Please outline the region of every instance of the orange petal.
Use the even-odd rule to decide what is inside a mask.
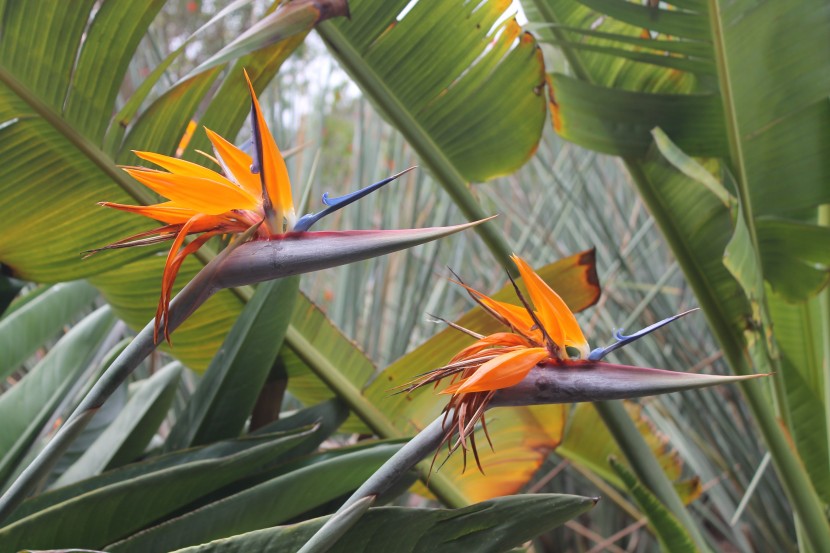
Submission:
[[[226,184],[205,178],[154,171],[148,171],[137,168],[124,168],[124,170],[144,185],[179,205],[193,210],[198,213],[216,215],[233,210],[253,210],[259,207],[258,200],[240,188],[232,184]]]
[[[453,357],[450,363],[464,360],[479,353],[488,348],[518,346],[531,347],[526,339],[518,334],[510,333],[495,333],[485,337],[464,349]]]
[[[223,168],[227,176],[253,196],[259,198],[262,194],[262,188],[259,175],[250,172],[254,160],[249,155],[210,129],[204,128],[211,143],[218,162]]]
[[[521,381],[534,366],[549,356],[548,351],[544,348],[522,348],[499,356],[483,364],[473,375],[459,383],[456,387],[452,386],[446,389],[441,393],[466,393],[496,390],[512,386]]]
[[[258,134],[261,143],[262,155],[260,173],[266,191],[274,208],[288,219],[289,228],[293,227],[296,217],[294,209],[289,178],[285,163],[273,137],[268,128],[264,118],[252,84],[246,71],[245,76],[251,93],[252,105],[256,121],[255,134]],[[281,224],[281,220],[276,223]]]
[[[169,334],[169,325],[168,321],[169,309],[169,304],[171,300],[173,284],[182,264],[188,255],[194,253],[206,242],[212,237],[222,233],[222,231],[210,231],[202,234],[193,240],[178,252],[170,265],[165,267],[165,274],[169,273],[169,286],[163,290],[157,314],[155,332],[154,336],[157,342],[158,329],[160,320],[160,313],[164,318],[164,334],[166,341],[172,345]],[[192,228],[190,233],[193,233]]]
[[[462,283],[459,283],[479,300],[485,306],[490,309],[505,320],[509,325],[529,338],[533,338],[533,334],[530,330],[535,324],[525,308],[522,307],[494,300],[488,296]]]
[[[186,222],[197,213],[193,209],[177,206],[172,202],[168,202],[147,206],[136,206],[120,204],[109,202],[100,202],[99,205],[141,215],[163,222],[170,224],[178,224]]]
[[[134,149],[133,153],[140,158],[155,164],[176,175],[184,175],[203,178],[227,185],[233,184],[221,174],[200,165],[184,160],[152,152],[136,151]]]
[[[163,319],[163,327],[165,337],[169,343],[168,324],[168,315],[173,286],[179,269],[183,260],[192,250],[191,244],[197,244],[196,249],[207,239],[203,236],[209,236],[216,233],[207,233],[187,246],[183,252],[179,252],[187,235],[196,232],[199,227],[203,230],[207,226],[216,226],[217,218],[201,214],[197,214],[182,225],[172,244],[165,263],[162,280],[161,295],[156,315],[154,334],[154,340],[158,341],[158,331]]]
[[[587,342],[574,315],[559,295],[542,280],[525,261],[513,254],[512,258],[518,268],[542,324],[553,341],[559,345],[572,347],[580,350],[580,358],[587,357],[589,350]]]
[[[184,133],[177,147],[176,152],[176,156],[181,157],[191,140],[197,128],[197,124],[195,120],[191,119],[188,124]]]

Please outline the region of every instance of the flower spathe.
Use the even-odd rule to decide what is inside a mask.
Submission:
[[[154,244],[170,240],[172,244],[166,259],[155,321],[154,338],[157,342],[159,330],[163,330],[166,340],[170,340],[167,324],[167,317],[176,275],[187,256],[195,252],[211,238],[218,235],[242,233],[259,224],[251,239],[269,240],[279,238],[288,232],[304,232],[322,217],[345,206],[400,176],[403,172],[341,198],[331,200],[324,196],[327,209],[298,219],[293,203],[290,182],[285,162],[264,118],[250,78],[244,73],[250,92],[253,157],[209,129],[204,129],[213,148],[213,155],[203,154],[221,169],[221,173],[188,161],[152,152],[134,151],[138,157],[155,165],[161,169],[136,166],[121,167],[133,178],[168,200],[154,205],[139,206],[105,202],[99,205],[144,216],[162,222],[163,226],[133,235],[101,248],[84,252],[88,255],[102,250]],[[190,235],[200,235],[186,244],[185,239]]]
[[[606,354],[649,333],[690,312],[686,312],[655,324],[631,336],[617,335],[618,342],[611,346],[590,351],[584,335],[573,313],[559,295],[520,257],[513,254],[512,258],[518,269],[530,299],[526,299],[514,281],[514,288],[522,306],[497,301],[457,280],[484,310],[506,327],[505,331],[484,336],[450,323],[455,328],[475,338],[475,342],[455,355],[447,365],[425,373],[402,387],[402,392],[408,392],[428,384],[438,385],[444,378],[451,378],[451,383],[439,393],[451,396],[444,410],[444,435],[441,446],[447,445],[450,454],[461,446],[465,468],[467,449],[472,451],[478,468],[483,472],[475,441],[475,426],[480,423],[488,442],[493,447],[488,434],[484,413],[497,391],[518,384],[538,364],[553,364],[578,370],[581,366],[601,360]]]

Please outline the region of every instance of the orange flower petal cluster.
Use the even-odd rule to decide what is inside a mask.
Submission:
[[[157,169],[136,166],[122,167],[133,178],[168,200],[154,205],[140,206],[101,202],[103,206],[141,215],[162,222],[163,226],[127,237],[103,248],[86,253],[91,254],[101,250],[146,245],[172,240],[163,273],[160,299],[156,315],[155,338],[157,342],[160,327],[164,329],[165,338],[169,341],[166,319],[176,276],[185,258],[196,251],[210,238],[219,234],[240,233],[261,222],[265,223],[257,232],[258,238],[268,238],[292,230],[296,217],[286,165],[273,137],[269,131],[250,80],[245,73],[252,100],[252,122],[256,159],[209,129],[205,129],[213,148],[213,156],[206,156],[221,167],[223,174],[191,162],[157,153],[136,151],[138,157],[161,168]],[[197,238],[185,245],[186,236],[197,234]]]
[[[524,379],[532,368],[543,362],[566,363],[587,358],[589,354],[588,344],[574,315],[559,295],[544,282],[523,259],[513,254],[512,258],[518,269],[530,298],[530,303],[516,290],[523,307],[495,300],[461,282],[460,283],[483,309],[510,330],[483,336],[461,328],[477,338],[476,342],[462,350],[445,366],[426,373],[405,386],[403,391],[408,392],[431,383],[437,384],[445,378],[451,378],[452,383],[440,393],[452,395],[445,411],[445,434],[443,443],[448,446],[450,453],[461,447],[465,457],[468,447],[473,451],[478,468],[482,469],[475,444],[474,429],[480,421],[488,439],[484,411],[497,390],[512,386]]]

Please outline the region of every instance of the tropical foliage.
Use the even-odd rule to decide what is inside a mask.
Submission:
[[[0,515],[0,550],[79,548],[112,551],[374,551],[391,547],[414,551],[599,550],[830,550],[828,523],[828,274],[827,49],[820,48],[830,13],[825,6],[681,1],[652,7],[616,0],[544,0],[521,2],[530,22],[522,29],[509,3],[305,0],[264,4],[240,0],[218,7],[208,2],[33,2],[0,3],[0,231],[0,375]],[[424,372],[469,361],[450,404],[470,412],[448,431],[439,427],[446,396],[425,391],[391,394]],[[415,165],[421,167],[318,224],[325,232],[310,233],[295,213],[333,214],[345,194]],[[580,403],[687,389],[774,372],[775,376],[741,384],[746,403],[727,386],[629,403]],[[656,322],[700,304],[707,319],[692,314],[617,352],[618,346],[658,329]],[[215,190],[197,206],[180,179],[211,180]],[[727,377],[638,369],[598,361],[609,353],[615,363],[692,372],[734,372]],[[465,467],[465,455],[434,454],[441,441],[448,448],[472,449],[479,467]],[[144,246],[79,255],[131,236]],[[151,235],[148,225],[123,210],[149,214],[167,225]],[[446,278],[448,264],[469,282],[472,298]],[[155,351],[153,313],[172,341]],[[500,217],[437,243],[432,241],[494,214]],[[177,204],[168,204],[141,186],[118,166]],[[266,221],[252,230],[239,206]],[[428,312],[456,321],[440,332]],[[158,243],[176,238],[169,257]],[[599,347],[589,357],[586,337]]]
[[[825,286],[828,278],[827,182],[830,175],[824,129],[829,121],[825,103],[830,53],[808,46],[822,34],[830,16],[827,7],[807,2],[793,10],[770,3],[675,2],[673,6],[646,7],[607,1],[581,3],[541,0],[527,5],[543,36],[563,49],[572,74],[552,74],[555,99],[554,123],[561,135],[587,147],[622,156],[640,193],[652,209],[698,297],[732,370],[739,374],[773,371],[781,375],[767,387],[749,382],[743,388],[800,524],[800,537],[816,551],[830,548],[830,530],[827,523],[827,386],[828,324]],[[796,30],[802,38],[783,49],[803,63],[776,62],[770,49],[784,30]],[[631,118],[646,110],[649,116]]]

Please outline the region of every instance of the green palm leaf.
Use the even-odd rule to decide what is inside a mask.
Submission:
[[[220,75],[221,64],[167,88],[141,112],[135,113],[152,86],[142,87],[119,115],[105,138],[121,82],[139,43],[163,2],[156,1],[149,5],[115,3],[96,11],[93,1],[72,7],[70,17],[62,12],[68,8],[47,1],[7,4],[0,66],[0,156],[11,161],[0,168],[0,188],[7,200],[0,209],[0,229],[6,238],[0,252],[0,261],[15,274],[31,280],[50,282],[90,276],[120,317],[136,328],[150,320],[159,291],[162,259],[152,255],[156,248],[108,252],[82,261],[79,253],[146,228],[147,222],[97,207],[98,200],[131,203],[152,203],[155,198],[121,171],[114,163],[138,163],[130,148],[172,153],[200,103],[211,98],[202,121],[217,132],[232,137],[244,122],[249,105],[240,70],[246,66],[258,90],[264,87],[316,21],[305,12],[285,10],[290,15],[303,15],[301,21],[273,13],[269,15],[268,40],[233,49],[234,56],[242,56],[212,98],[209,91]],[[177,333],[175,355],[195,370],[206,367],[250,293],[220,292]],[[207,251],[201,260],[187,259],[179,279],[180,287],[211,257]],[[194,157],[193,148],[205,148],[203,133],[198,133],[186,157]],[[161,72],[148,78],[147,86],[161,78]],[[278,30],[285,40],[270,44]],[[175,59],[182,49],[173,52],[164,65]],[[87,22],[90,32],[80,40]]]
[[[79,281],[51,286],[30,292],[11,305],[13,310],[0,319],[0,377],[4,378],[12,373],[48,339],[58,333],[61,328],[76,318],[81,310],[90,306],[97,295],[95,289],[85,282]]]
[[[4,432],[0,438],[0,449],[3,453],[0,459],[0,481],[6,481],[33,443],[49,418],[93,359],[97,348],[103,343],[114,321],[111,309],[105,305],[85,318],[58,341],[54,348],[19,383],[0,397],[0,415],[4,420]]]
[[[480,3],[465,2],[417,3],[406,13],[407,1],[359,0],[350,3],[351,20],[325,22],[317,28],[330,49],[365,93],[416,150],[421,159],[471,221],[485,216],[468,187],[469,181],[481,181],[513,172],[531,157],[538,144],[545,119],[546,103],[543,62],[535,41],[529,34],[522,34],[512,17],[503,20],[508,4],[491,0]],[[509,270],[508,249],[503,238],[491,229],[482,227],[478,232]]]
[[[557,96],[558,126],[565,137],[592,148],[621,155],[694,288],[732,368],[739,373],[773,370],[781,374],[776,383],[777,416],[758,384],[743,386],[789,497],[815,550],[830,547],[830,536],[816,492],[827,502],[826,411],[819,393],[808,391],[818,383],[827,319],[819,317],[817,293],[827,281],[827,260],[811,248],[813,242],[826,243],[827,229],[817,225],[820,205],[830,200],[827,128],[830,112],[826,100],[830,87],[830,51],[824,47],[830,11],[821,1],[797,5],[681,1],[672,3],[680,9],[654,8],[605,0],[540,0],[524,3],[544,39],[562,45],[575,77],[554,76],[554,83],[564,83],[564,93]],[[672,156],[668,158],[649,145],[646,127],[629,124],[628,109],[658,105],[648,122],[663,129],[687,154],[721,158],[701,162],[733,199],[724,203],[720,190],[701,182]],[[707,68],[676,65],[670,69],[596,46],[637,51],[649,45],[633,39],[648,29],[652,50],[687,61],[705,62]],[[774,418],[780,415],[797,446],[794,450]],[[658,111],[667,98],[678,108],[672,114]],[[741,209],[736,216],[728,207],[737,199]],[[750,353],[755,369],[745,361]],[[585,134],[583,122],[594,132]],[[705,98],[711,109],[699,105]],[[572,90],[583,91],[577,99]]]
[[[3,221],[14,248],[1,252],[3,262],[30,279],[51,280],[88,275],[121,317],[136,328],[152,317],[162,260],[143,252],[109,252],[82,262],[75,253],[139,230],[140,221],[95,207],[98,200],[151,202],[152,198],[118,170],[103,151],[112,151],[119,162],[136,163],[129,148],[170,152],[174,148],[192,114],[218,76],[216,70],[205,71],[169,89],[134,117],[129,111],[138,108],[135,101],[118,116],[103,144],[105,124],[96,123],[93,136],[87,136],[63,117],[57,92],[47,97],[19,82],[16,73],[6,70],[2,92],[21,106],[22,117],[7,116],[5,145],[34,150],[36,145],[45,159],[69,160],[73,162],[51,164],[49,173],[25,163],[7,167],[9,188],[20,182],[35,183],[24,188],[16,185],[20,197],[6,205],[36,206],[32,194],[60,195],[43,187],[61,185],[69,200],[50,206],[50,214],[72,231],[57,237],[47,225],[33,225],[32,211],[8,208]],[[467,182],[510,172],[531,155],[538,141],[545,116],[542,66],[538,51],[528,34],[512,49],[517,28],[511,20],[491,30],[503,10],[491,3],[475,13],[465,39],[473,48],[468,51],[457,50],[424,79],[401,73],[393,88],[396,100],[403,101],[408,120],[422,132],[408,137],[425,147],[418,149],[437,167],[442,167],[455,191],[472,211],[478,210],[467,190]],[[190,367],[205,368],[251,291],[218,293],[176,333],[174,354]],[[232,136],[244,121],[248,102],[233,74],[219,88],[201,121],[217,132]],[[257,87],[264,86],[303,35],[269,46],[239,61],[234,70],[247,66]],[[441,15],[421,8],[409,14],[406,25],[415,30],[391,37],[396,41],[438,37],[432,25]],[[351,25],[380,32],[386,23],[377,18],[396,14],[404,7],[388,5],[380,15],[367,4],[353,6]],[[99,58],[120,52],[127,61],[136,45],[132,43],[111,48],[86,40],[84,54],[98,57],[89,64],[102,64]],[[108,17],[133,22],[137,27],[114,38],[141,36],[153,18],[120,13]],[[177,280],[183,284],[199,270],[203,260],[187,259]],[[34,20],[53,17],[47,6],[33,6],[19,17]],[[288,351],[296,351],[304,339],[293,325],[287,335]],[[198,131],[184,157],[195,158],[194,150],[205,147],[205,137]],[[117,87],[114,83],[104,107],[86,117],[109,115]],[[465,120],[478,129],[470,143],[458,123]],[[459,15],[471,9],[458,2],[441,9]],[[497,31],[502,42],[476,62]],[[48,49],[69,50],[77,43],[50,44]],[[12,159],[21,159],[21,152],[2,152]],[[471,115],[483,110],[490,114],[486,120]],[[383,51],[398,51],[391,41]],[[437,43],[425,53],[441,51]],[[374,63],[384,65],[375,54]],[[67,183],[75,187],[66,194]]]
[[[6,549],[16,551],[24,547],[52,547],[70,543],[82,543],[92,547],[101,547],[130,533],[230,484],[247,479],[292,454],[294,449],[302,445],[303,441],[315,438],[311,429],[299,429],[287,434],[272,434],[268,440],[241,451],[227,451],[224,455],[168,466],[122,481],[118,481],[69,498],[59,504],[63,508],[53,508],[35,512],[0,529],[0,541]],[[98,520],[112,516],[105,528],[89,522]],[[35,527],[45,531],[34,532]]]
[[[471,551],[486,553],[509,551],[539,534],[558,526],[591,508],[595,503],[595,499],[571,495],[537,494],[504,497],[455,510],[387,507],[370,510],[330,548],[334,552],[365,552],[391,550],[413,553],[421,551],[432,551],[438,553],[457,553]],[[258,550],[266,550],[280,553],[299,550],[325,522],[325,517],[286,526],[278,526],[177,550],[177,553],[208,553],[212,552],[239,553]]]

